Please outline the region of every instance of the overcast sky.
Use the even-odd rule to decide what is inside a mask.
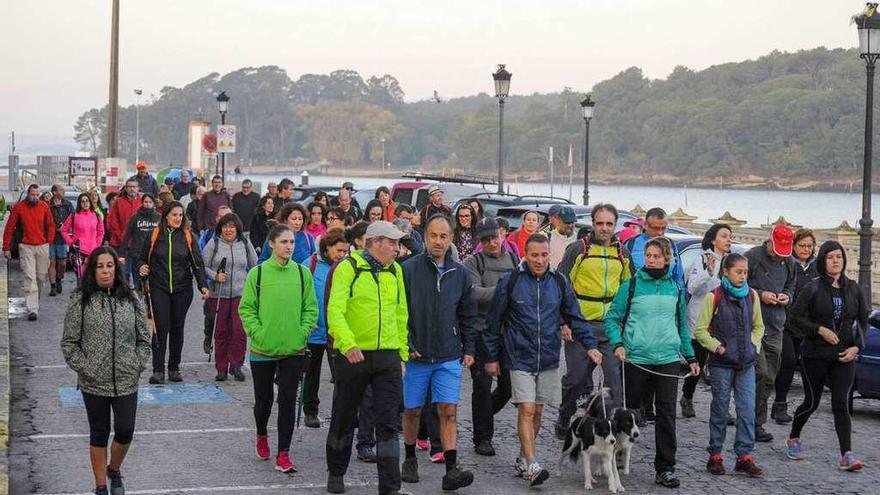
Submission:
[[[444,0],[432,1],[394,0],[311,2],[288,0],[123,0],[121,10],[119,104],[134,104],[133,88],[143,88],[145,97],[167,85],[179,87],[212,72],[226,73],[245,66],[278,65],[294,80],[304,73],[326,73],[340,68],[357,70],[364,77],[388,73],[398,77],[409,101],[429,98],[435,88],[445,98],[492,91],[491,73],[497,63],[506,63],[512,74],[512,94],[558,91],[566,85],[582,91],[630,66],[640,66],[650,78],[664,78],[679,63],[698,70],[720,63],[755,58],[776,49],[792,51],[817,47],[856,47],[856,28],[848,24],[850,16],[864,7],[864,1],[824,0],[700,0],[566,0],[556,1]],[[0,22],[0,133],[71,136],[76,117],[87,109],[104,105],[108,97],[111,0],[19,0],[4,2]]]

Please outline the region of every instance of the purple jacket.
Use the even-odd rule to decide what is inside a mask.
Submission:
[[[198,220],[198,224],[201,229],[213,229],[216,225],[216,215],[220,206],[231,206],[231,199],[228,193],[223,189],[219,194],[211,190],[204,194],[199,203],[197,216]]]

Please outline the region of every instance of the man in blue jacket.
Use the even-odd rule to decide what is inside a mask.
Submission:
[[[603,354],[597,349],[598,343],[588,322],[583,318],[576,296],[567,279],[549,268],[549,241],[543,234],[533,234],[526,240],[524,261],[517,270],[501,278],[498,283],[492,308],[487,318],[489,325],[483,335],[487,355],[486,372],[497,376],[499,369],[499,349],[503,347],[505,363],[511,371],[512,402],[518,406],[518,434],[522,450],[514,465],[518,476],[522,476],[532,486],[541,485],[550,475],[535,460],[535,439],[540,427],[544,404],[557,405],[561,394],[561,384],[558,371],[561,343],[561,338],[571,342],[575,338],[582,344],[591,360],[597,365],[601,364]],[[505,328],[503,346],[499,344],[502,338],[502,324]]]
[[[432,403],[438,408],[440,436],[446,462],[446,473],[442,481],[442,490],[447,491],[469,486],[473,481],[473,473],[459,468],[457,464],[456,435],[456,411],[459,400],[462,369],[474,364],[477,305],[467,270],[452,258],[450,250],[453,232],[451,221],[447,216],[438,214],[429,219],[425,229],[426,251],[407,260],[403,265],[404,278],[409,311],[408,330],[410,355],[403,381],[404,409],[403,425],[405,456],[401,472],[401,480],[412,484],[419,481],[415,450],[422,406],[425,402],[430,386]]]
[[[667,213],[662,208],[656,207],[649,209],[646,213],[644,231],[626,242],[625,246],[630,255],[630,268],[632,275],[644,265],[644,247],[646,242],[653,237],[665,236],[668,225]],[[673,242],[673,260],[670,266],[671,273],[674,281],[683,289],[685,286],[683,267],[678,249]]]

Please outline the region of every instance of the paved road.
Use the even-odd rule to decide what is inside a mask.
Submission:
[[[160,405],[142,405],[138,411],[137,434],[124,470],[130,494],[325,494],[324,442],[327,428],[296,430],[291,448],[300,471],[290,476],[276,472],[271,463],[257,460],[253,453],[252,389],[249,376],[245,383],[227,382],[217,387],[213,381],[214,370],[201,351],[201,306],[197,302],[189,312],[183,371],[186,386],[200,386],[198,400],[214,402],[181,403],[185,391],[182,387],[142,388],[141,397],[149,396]],[[63,401],[61,390],[75,385],[75,376],[64,365],[59,346],[64,308],[73,282],[68,279],[62,297],[44,297],[39,322],[28,322],[17,315],[11,320],[13,392],[10,457],[12,494],[88,494],[93,484],[87,457],[88,429],[83,406]],[[841,473],[836,468],[837,448],[827,399],[805,430],[809,459],[798,464],[785,460],[782,439],[787,432],[786,426],[769,426],[778,441],[758,446],[755,456],[768,474],[759,481],[738,476],[713,477],[705,472],[709,392],[701,387],[696,398],[698,418],[679,421],[679,472],[683,485],[679,491],[665,490],[652,483],[653,434],[650,427],[634,456],[633,474],[622,480],[629,493],[690,494],[723,493],[727,494],[788,493],[801,495],[825,493],[880,493],[880,403],[857,400],[854,422],[854,444],[867,466],[860,474]],[[474,485],[460,493],[509,495],[529,492],[558,494],[583,493],[580,466],[569,466],[561,477],[553,476],[541,490],[529,490],[513,475],[510,465],[518,449],[515,435],[514,410],[510,406],[498,415],[496,445],[499,455],[493,458],[479,457],[472,452],[469,401],[465,398],[460,423],[461,463],[477,472]],[[346,480],[351,494],[376,494],[375,466],[353,460]],[[443,467],[429,463],[424,452],[419,454],[422,483],[403,487],[416,494],[439,494]],[[545,426],[540,435],[539,460],[550,466],[561,446]],[[17,263],[10,263],[10,298],[21,297]],[[321,391],[322,413],[328,414],[331,389],[326,372]],[[470,378],[463,379],[463,397],[469,398]],[[68,388],[64,399],[76,399],[76,393]],[[556,417],[551,410],[546,425]],[[605,493],[602,482],[595,493]],[[274,450],[274,430],[269,433]],[[729,468],[732,454],[727,452]]]

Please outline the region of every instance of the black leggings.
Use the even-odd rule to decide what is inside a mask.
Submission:
[[[695,376],[690,376],[684,379],[682,390],[682,397],[685,399],[692,399],[702,374]],[[696,359],[702,370],[706,365],[708,354],[708,350],[704,347],[696,340],[691,341],[694,350]]]
[[[320,401],[318,396],[323,362],[323,358],[327,344],[315,344],[309,343],[308,347],[311,353],[305,378],[304,389],[303,412],[307,414],[317,415],[319,411],[319,407]]]
[[[255,398],[254,412],[257,434],[263,436],[267,435],[267,428],[274,399],[274,389],[276,373],[278,378],[278,415],[277,419],[278,435],[278,451],[289,450],[292,436],[298,383],[305,359],[304,355],[298,355],[279,360],[267,361],[250,361]]]
[[[841,454],[851,450],[851,419],[848,404],[849,392],[854,382],[855,372],[854,362],[842,363],[836,360],[828,360],[812,359],[804,357],[802,361],[802,376],[805,392],[804,402],[799,406],[795,412],[789,438],[799,438],[803,428],[812,413],[819,407],[823,390],[827,379],[831,392],[831,402],[835,428],[840,448]]]
[[[193,292],[191,288],[177,293],[171,294],[157,287],[151,290],[151,296],[156,326],[156,333],[152,338],[153,358],[153,372],[165,372],[165,362],[166,344],[169,352],[168,365],[168,371],[179,371],[184,340],[184,329],[186,316],[193,299]]]
[[[128,395],[117,397],[106,397],[93,395],[83,391],[82,393],[87,415],[90,431],[90,446],[98,448],[107,448],[111,426],[111,409],[113,414],[114,442],[123,445],[131,443],[134,432],[137,407],[137,392]]]
[[[787,402],[787,398],[793,379],[797,363],[800,357],[800,348],[802,339],[794,337],[791,332],[785,331],[783,335],[782,358],[780,368],[775,381],[775,402]]]

